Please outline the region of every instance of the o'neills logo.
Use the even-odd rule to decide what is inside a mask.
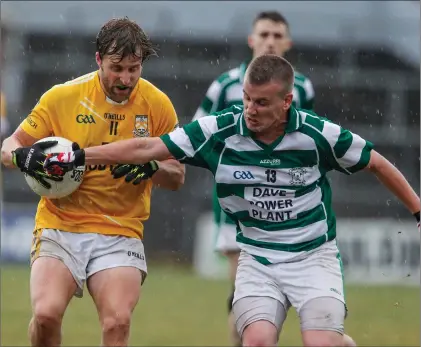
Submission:
[[[123,114],[104,113],[104,118],[109,120],[113,120],[120,121],[125,120],[125,115]]]

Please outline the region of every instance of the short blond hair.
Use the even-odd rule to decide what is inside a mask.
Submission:
[[[294,70],[292,66],[285,58],[270,54],[262,55],[253,59],[247,70],[247,79],[250,84],[259,85],[265,84],[274,81],[280,82],[285,85],[288,92],[292,92],[294,81]]]

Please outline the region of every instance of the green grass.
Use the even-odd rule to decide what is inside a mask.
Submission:
[[[229,283],[222,281],[211,281],[198,278],[191,271],[177,267],[163,266],[151,266],[141,298],[134,315],[130,343],[136,346],[173,346],[177,345],[204,346],[230,346],[226,324],[226,297],[229,290]],[[419,346],[420,336],[420,301],[419,288],[393,287],[347,287],[348,305],[350,309],[350,314],[346,322],[346,330],[357,342],[360,346]],[[31,314],[29,296],[29,270],[23,267],[2,267],[1,278],[1,346],[22,346],[28,344],[27,327]],[[100,345],[100,330],[95,309],[88,294],[84,298],[73,300],[65,316],[63,330],[63,346]],[[295,312],[291,311],[290,316],[281,335],[280,345],[287,346],[300,345],[299,325]]]

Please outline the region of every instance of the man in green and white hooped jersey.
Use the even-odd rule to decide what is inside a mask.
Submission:
[[[289,31],[289,26],[287,20],[279,13],[274,11],[272,12],[262,12],[257,15],[253,24],[253,32],[249,38],[249,44],[253,52],[254,57],[264,54],[274,54],[282,56],[290,49],[292,43]],[[233,105],[242,105],[242,101],[243,91],[242,86],[245,72],[247,68],[248,62],[243,62],[240,66],[224,73],[215,80],[208,89],[204,99],[193,117],[193,121],[225,109]],[[240,249],[235,240],[236,230],[235,222],[221,210],[214,191],[213,204],[215,222],[218,227],[218,236],[216,242],[216,250],[228,256],[235,258],[230,261],[232,269],[230,269],[232,279],[234,282],[238,256]],[[293,105],[298,108],[312,110],[314,102],[314,90],[311,81],[301,73],[295,71],[294,78],[293,101]]]
[[[205,98],[193,117],[193,121],[225,109],[233,105],[242,105],[242,87],[244,76],[248,63],[244,62],[237,68],[231,70],[223,74],[216,80],[212,84],[208,90]],[[214,190],[213,203],[214,220],[218,228],[218,234],[216,242],[215,249],[225,255],[234,258],[230,265],[231,279],[234,280],[240,249],[235,239],[236,231],[235,221],[223,212],[216,197],[216,193]],[[304,109],[312,110],[314,99],[314,91],[310,80],[295,70],[294,80],[293,99],[293,106]]]
[[[254,57],[264,54],[275,54],[282,57],[291,47],[292,43],[288,22],[281,14],[275,11],[260,13],[255,17],[251,35],[247,38]],[[215,80],[208,89],[204,99],[192,119],[196,120],[227,108],[233,105],[242,105],[244,75],[249,62],[247,61],[239,66],[224,73]],[[217,235],[214,249],[228,258],[230,278],[234,284],[240,248],[236,241],[236,226],[235,221],[221,210],[214,187],[213,196],[213,206],[214,220],[217,230]],[[314,91],[311,81],[296,70],[294,76],[293,101],[293,107],[312,110],[314,101]],[[232,338],[234,346],[240,344],[238,335],[234,326],[231,322]],[[231,312],[234,289],[233,287],[228,299],[228,311]]]
[[[237,238],[241,251],[235,285],[233,309],[236,326],[244,346],[277,346],[278,337],[290,306],[296,309],[300,318],[303,346],[347,346],[343,333],[346,313],[340,257],[336,242],[336,224],[331,202],[331,193],[326,174],[332,170],[353,174],[363,169],[370,171],[403,203],[419,222],[420,216],[420,199],[397,168],[373,149],[373,145],[359,136],[307,110],[296,109],[292,106],[293,68],[285,59],[274,55],[261,55],[251,62],[245,75],[243,106],[234,106],[215,115],[202,118],[161,137],[131,139],[65,153],[53,154],[46,159],[43,167],[48,171],[65,173],[80,165],[96,165],[132,164],[141,167],[152,160],[160,161],[172,157],[191,165],[206,168],[213,173],[220,205],[226,213],[237,221]],[[157,168],[151,175],[158,174],[161,163],[157,161]]]
[[[234,106],[208,117],[204,117],[163,137],[163,141],[171,154],[189,164],[206,168],[214,174],[217,195],[222,208],[237,224],[237,241],[242,251],[237,272],[233,310],[237,328],[244,345],[275,345],[288,309],[292,305],[300,315],[303,344],[307,346],[312,344],[335,346],[353,344],[352,340],[344,334],[345,304],[341,259],[336,243],[336,223],[331,201],[331,190],[325,173],[336,170],[349,175],[366,168],[374,172],[383,183],[393,191],[399,186],[389,178],[395,168],[385,159],[372,149],[373,145],[359,136],[307,110],[297,109],[292,106],[292,93],[280,94],[286,84],[277,81],[292,81],[293,70],[286,60],[275,56],[264,55],[256,58],[248,68],[244,85],[244,106]],[[419,207],[419,199],[399,172],[402,191],[396,196],[405,197],[404,203],[415,212]]]

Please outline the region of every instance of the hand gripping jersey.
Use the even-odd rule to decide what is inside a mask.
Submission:
[[[107,98],[101,87],[97,71],[51,88],[45,93],[29,115],[21,124],[23,130],[37,139],[53,136],[60,136],[78,143],[81,148],[90,147],[135,137],[160,136],[173,130],[178,124],[177,115],[171,102],[165,94],[146,80],[140,78],[127,103],[118,104]],[[69,232],[90,233],[97,233],[109,235],[120,235],[130,237],[143,238],[143,222],[149,218],[152,180],[143,181],[138,187],[126,183],[124,179],[116,180],[111,175],[112,166],[100,165],[87,166],[83,182],[78,190],[68,197],[54,200],[41,198],[35,218],[35,228],[54,228]]]

